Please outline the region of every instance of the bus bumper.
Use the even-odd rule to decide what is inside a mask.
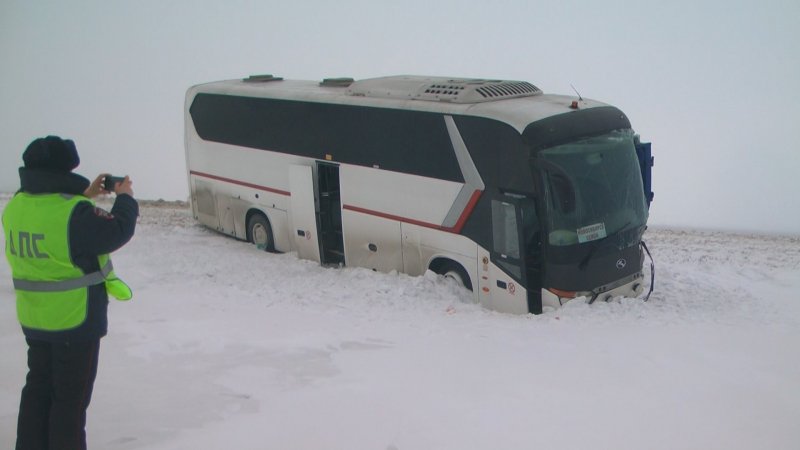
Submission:
[[[638,273],[588,292],[575,292],[568,295],[559,295],[544,288],[542,290],[542,303],[543,311],[547,311],[559,308],[568,302],[578,299],[582,299],[587,302],[600,301],[609,301],[618,297],[627,297],[634,298],[640,295],[644,291],[643,272]]]

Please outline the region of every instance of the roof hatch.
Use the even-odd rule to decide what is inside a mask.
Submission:
[[[284,78],[274,76],[271,74],[263,74],[261,75],[251,75],[247,78],[245,78],[241,81],[248,82],[259,82],[280,81]]]

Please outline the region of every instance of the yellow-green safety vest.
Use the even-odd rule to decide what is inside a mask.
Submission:
[[[2,221],[6,241],[5,254],[11,268],[16,298],[17,313],[20,323],[27,328],[48,331],[62,331],[79,327],[86,319],[88,308],[88,286],[104,283],[107,293],[119,300],[129,300],[132,296],[131,289],[114,274],[112,263],[108,254],[98,256],[100,270],[86,274],[72,262],[70,257],[68,231],[70,217],[75,206],[82,201],[93,202],[85,196],[60,194],[31,194],[20,192],[11,199],[3,212]]]

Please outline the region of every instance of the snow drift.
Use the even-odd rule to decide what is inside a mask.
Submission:
[[[87,428],[90,447],[109,449],[519,449],[542,448],[577,449],[794,449],[800,440],[796,419],[800,414],[800,311],[796,294],[800,289],[800,238],[651,228],[645,236],[656,261],[656,289],[649,302],[624,298],[605,303],[571,302],[561,309],[538,316],[516,316],[494,313],[468,303],[470,295],[434,274],[418,277],[353,268],[329,269],[288,254],[269,254],[196,225],[185,205],[152,201],[143,206],[135,238],[113,257],[118,274],[134,288],[134,301],[110,305],[110,332],[101,345],[101,362]],[[25,379],[25,344],[16,322],[9,270],[4,263],[0,267],[0,348],[0,447],[13,447],[19,391]]]

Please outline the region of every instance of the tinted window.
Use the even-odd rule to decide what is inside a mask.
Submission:
[[[496,187],[524,192],[536,192],[529,166],[529,149],[524,145],[521,135],[512,127],[508,124],[487,118],[466,116],[453,116],[456,124],[468,150],[484,182],[487,187]]]
[[[189,109],[197,134],[205,140],[260,149],[276,151],[324,160],[326,155],[331,155],[334,161],[459,182],[463,180],[442,115],[425,112],[233,96],[213,94],[198,94]]]

